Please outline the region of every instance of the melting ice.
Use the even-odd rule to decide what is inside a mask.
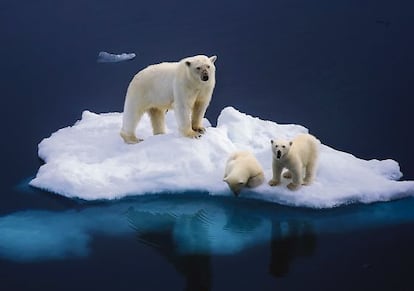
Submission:
[[[208,120],[204,120],[207,131],[201,139],[187,139],[178,134],[173,113],[169,112],[166,117],[167,127],[167,134],[152,136],[149,118],[145,115],[137,129],[137,135],[145,141],[134,145],[125,144],[119,136],[119,130],[121,126],[121,113],[107,113],[97,114],[87,111],[83,112],[81,119],[71,126],[58,130],[39,144],[39,157],[45,161],[30,185],[69,197],[91,200],[98,199],[114,199],[132,195],[159,193],[179,194],[188,191],[200,191],[208,195],[232,195],[227,186],[222,180],[226,161],[230,153],[236,150],[251,150],[263,166],[267,182],[272,177],[271,162],[270,139],[275,138],[289,139],[308,130],[300,125],[284,125],[250,116],[240,112],[231,107],[226,107],[220,114],[216,127],[211,127]],[[356,202],[368,203],[378,201],[384,201],[414,195],[414,181],[398,181],[402,176],[398,163],[393,160],[362,160],[350,154],[322,145],[316,179],[312,185],[303,187],[293,192],[285,188],[289,181],[284,180],[281,186],[271,187],[266,183],[256,188],[242,192],[241,197],[253,198],[287,205],[320,208],[328,208]]]

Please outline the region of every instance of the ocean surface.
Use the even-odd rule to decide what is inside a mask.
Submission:
[[[233,106],[243,112],[280,123],[293,123],[305,126],[325,144],[364,159],[393,159],[399,162],[404,180],[414,180],[414,140],[411,135],[414,73],[414,4],[410,1],[367,0],[307,1],[211,1],[207,2],[135,1],[17,1],[4,2],[0,8],[1,66],[0,79],[3,134],[1,145],[3,170],[0,185],[0,290],[240,290],[413,290],[412,273],[414,265],[414,197],[373,204],[355,204],[324,210],[288,207],[239,197],[207,197],[201,193],[136,197],[112,201],[85,202],[34,189],[28,185],[42,163],[37,154],[37,143],[60,128],[72,125],[86,109],[97,113],[122,111],[126,88],[133,75],[147,65],[164,61],[175,61],[194,54],[217,55],[217,85],[206,117],[213,122],[224,107]],[[137,54],[134,60],[117,63],[97,63],[99,51]]]

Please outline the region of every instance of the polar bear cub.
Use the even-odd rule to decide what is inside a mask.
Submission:
[[[174,109],[179,129],[182,135],[192,138],[198,138],[205,130],[202,125],[202,121],[211,99],[215,84],[215,66],[216,56],[208,57],[204,55],[196,55],[198,56],[188,57],[178,62],[166,62],[149,66],[136,74],[130,83],[127,90],[124,106],[122,126],[120,134],[126,143],[136,143],[142,140],[136,137],[135,131],[139,121],[144,113],[148,113],[152,124],[153,134],[161,134],[165,133],[165,114],[168,109]]]
[[[286,186],[291,190],[294,190],[298,188],[302,185],[306,185],[311,184],[315,176],[316,169],[319,151],[320,142],[313,135],[307,134],[300,134],[291,141],[279,140],[271,140],[271,145],[273,156],[272,164],[273,176],[269,183],[270,186],[275,186],[280,184],[282,171],[285,167],[288,171],[284,175],[285,178],[292,178],[292,182]]]
[[[246,186],[252,188],[258,186],[264,182],[264,173],[262,167],[252,153],[248,151],[238,151],[231,154],[231,155],[227,161],[225,169],[224,180],[228,185],[235,195],[238,196],[242,188]]]

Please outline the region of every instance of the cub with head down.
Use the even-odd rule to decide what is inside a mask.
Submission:
[[[292,182],[286,186],[291,190],[294,190],[298,188],[302,185],[307,185],[311,184],[315,176],[317,163],[319,152],[319,148],[320,142],[313,136],[309,134],[300,134],[291,141],[281,140],[271,140],[271,145],[273,156],[272,164],[273,176],[269,183],[270,186],[275,186],[281,183],[281,175],[284,168],[288,170],[284,175],[285,178],[292,178]]]
[[[241,190],[245,187],[253,188],[258,186],[264,182],[264,174],[263,170],[261,166],[255,157],[251,152],[247,151],[238,151],[231,154],[231,155],[227,161],[225,169],[224,180],[232,191],[236,197],[238,196]]]
[[[153,134],[162,134],[166,132],[165,125],[165,114],[167,110],[174,109],[175,114],[179,130],[183,136],[194,138],[198,138],[205,130],[202,123],[206,110],[210,102],[215,85],[215,66],[216,56],[209,57],[201,55],[185,58],[178,62],[166,62],[149,66],[137,73],[130,83],[127,92],[124,106],[122,126],[120,134],[126,143],[136,143],[142,140],[136,137],[135,131],[138,123],[145,112],[149,114],[153,130]]]

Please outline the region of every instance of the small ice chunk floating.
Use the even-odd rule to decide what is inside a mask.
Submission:
[[[117,54],[109,53],[104,51],[100,51],[102,52],[99,52],[97,60],[98,63],[106,63],[121,62],[131,60],[135,58],[137,54],[133,53],[127,53]]]

